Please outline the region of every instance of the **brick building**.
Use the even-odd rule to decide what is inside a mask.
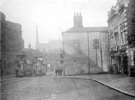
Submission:
[[[1,12],[0,11],[0,16],[1,20],[0,23],[1,27],[0,25],[1,29],[1,58],[3,71],[6,73],[12,73],[14,72],[15,60],[16,55],[21,54],[22,52],[23,47],[24,45],[22,37],[22,32],[21,25],[17,23],[15,23],[8,21],[5,20],[5,15]]]
[[[68,73],[70,74],[83,73],[87,73],[89,72],[88,69],[92,73],[102,71],[107,71],[108,69],[107,65],[108,51],[108,31],[107,27],[85,27],[83,26],[82,15],[79,13],[75,14],[74,15],[73,20],[74,26],[69,29],[66,31],[62,32],[63,40],[64,58],[65,70],[68,75]],[[99,48],[96,50],[94,49],[93,45],[93,41],[94,39],[98,39],[99,41]],[[88,51],[89,53],[89,61],[88,59]],[[96,57],[96,52],[97,50],[97,55]],[[89,47],[88,49],[88,45],[89,43]],[[88,66],[90,66],[90,70],[89,67]],[[97,62],[96,60],[97,58]],[[89,65],[88,63],[89,62]]]
[[[112,66],[114,62],[117,65],[115,71],[115,73],[119,73],[118,72],[122,73],[131,74],[129,73],[131,62],[133,65],[133,61],[131,61],[131,52],[135,51],[134,50],[135,44],[135,38],[134,33],[135,35],[135,1],[133,0],[117,0],[117,4],[111,8],[111,11],[109,11],[108,18],[109,37],[109,46],[110,58],[111,64]]]

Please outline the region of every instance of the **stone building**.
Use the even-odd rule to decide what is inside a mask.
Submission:
[[[85,27],[83,26],[82,15],[79,13],[75,13],[73,19],[74,26],[69,29],[66,31],[62,32],[63,40],[63,47],[64,59],[64,63],[66,70],[65,68],[65,73],[69,74],[84,73],[88,73],[90,69],[91,74],[92,73],[103,71],[108,71],[108,65],[107,61],[108,57],[108,31],[107,27]],[[96,51],[96,49],[94,49],[93,44],[95,39],[98,39],[99,41],[99,47]],[[89,65],[90,67],[90,68],[88,67]],[[97,56],[96,54],[97,51]],[[89,43],[89,47],[88,45]],[[88,59],[89,57],[89,61]]]
[[[20,24],[4,20],[6,19],[5,15],[1,12],[0,11],[0,16],[1,20],[0,23],[1,27],[0,25],[1,29],[1,55],[2,67],[5,73],[13,73],[14,71],[15,61],[16,55],[21,54],[22,52],[23,47],[24,45],[22,37],[22,31],[21,26]]]
[[[130,57],[129,58],[131,52],[135,46],[135,13],[135,1],[133,0],[117,0],[117,4],[111,8],[111,12],[110,10],[108,16],[108,20],[109,38],[109,47],[110,59],[110,63],[112,66],[114,62],[117,66],[115,74],[116,73],[126,73],[126,75],[129,71]]]

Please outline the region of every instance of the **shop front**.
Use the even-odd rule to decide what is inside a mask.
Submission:
[[[120,54],[120,70],[121,74],[128,74],[128,57],[126,52],[125,51],[121,51]]]
[[[110,72],[114,74],[128,74],[128,57],[126,52],[126,48],[121,48],[123,49],[120,49],[116,51],[110,52],[110,57],[111,63]]]
[[[128,75],[131,76],[135,75],[135,48],[129,48],[127,52],[128,54]]]

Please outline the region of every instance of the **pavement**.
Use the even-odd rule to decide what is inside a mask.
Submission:
[[[93,75],[81,75],[65,76],[66,77],[67,77],[79,79],[89,79],[97,82],[104,85],[117,91],[130,96],[135,97],[135,77],[130,77],[126,75],[120,75],[104,74],[95,74]]]

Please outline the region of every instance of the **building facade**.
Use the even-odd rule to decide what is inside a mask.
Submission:
[[[2,67],[2,71],[6,74],[10,73],[14,73],[15,61],[16,55],[21,54],[22,52],[23,47],[24,45],[22,37],[22,32],[21,25],[17,23],[15,23],[8,21],[4,20],[6,19],[4,14],[0,12],[1,22],[1,55]]]
[[[108,56],[108,31],[107,27],[84,27],[83,24],[82,19],[82,15],[79,13],[75,13],[73,19],[74,26],[69,29],[66,31],[62,32],[63,40],[63,48],[64,58],[65,72],[67,74],[87,73],[91,72],[91,73],[103,71],[107,71],[108,69],[107,58],[108,58],[107,54]],[[97,39],[99,42],[99,48],[97,49],[94,48],[93,45],[95,39]]]
[[[135,47],[134,43],[135,39],[134,37],[135,31],[134,32],[135,28],[134,26],[135,20],[134,22],[135,16],[135,4],[134,0],[117,0],[117,4],[111,8],[111,12],[110,10],[108,16],[108,20],[109,38],[109,46],[110,60],[110,64],[113,65],[115,64],[116,65],[115,69],[115,73],[122,73],[129,74],[130,67],[129,69],[129,67],[131,62],[133,63],[130,58],[131,58],[131,53],[134,47]]]

